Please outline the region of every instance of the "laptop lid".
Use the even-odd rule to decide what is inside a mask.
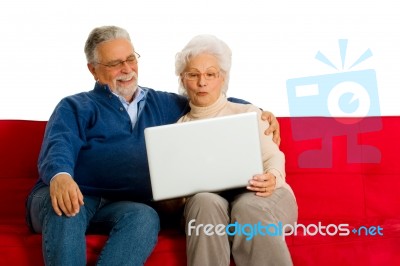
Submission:
[[[257,113],[253,112],[214,118],[148,128],[144,129],[153,197],[155,201],[191,195],[200,192],[214,192],[232,188],[245,187],[252,176],[263,172],[263,168],[259,135]]]

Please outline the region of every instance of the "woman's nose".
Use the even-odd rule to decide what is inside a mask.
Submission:
[[[207,81],[204,75],[205,74],[201,74],[199,77],[198,82],[199,86],[203,86],[207,85]]]

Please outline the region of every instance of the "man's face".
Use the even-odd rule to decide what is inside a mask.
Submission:
[[[131,43],[125,39],[114,39],[97,45],[98,62],[92,64],[88,64],[89,69],[97,81],[103,84],[107,84],[112,91],[123,97],[130,102],[133,98],[134,93],[137,87],[138,69],[137,61],[131,59],[136,57]]]

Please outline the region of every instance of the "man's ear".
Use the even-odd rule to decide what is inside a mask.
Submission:
[[[87,66],[89,70],[93,76],[96,81],[98,80],[96,73],[96,70],[94,64],[88,63]]]

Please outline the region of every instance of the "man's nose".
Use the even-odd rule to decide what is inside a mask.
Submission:
[[[124,61],[123,63],[122,61],[121,70],[121,71],[125,72],[129,72],[133,69],[132,68],[127,62],[128,61]]]

